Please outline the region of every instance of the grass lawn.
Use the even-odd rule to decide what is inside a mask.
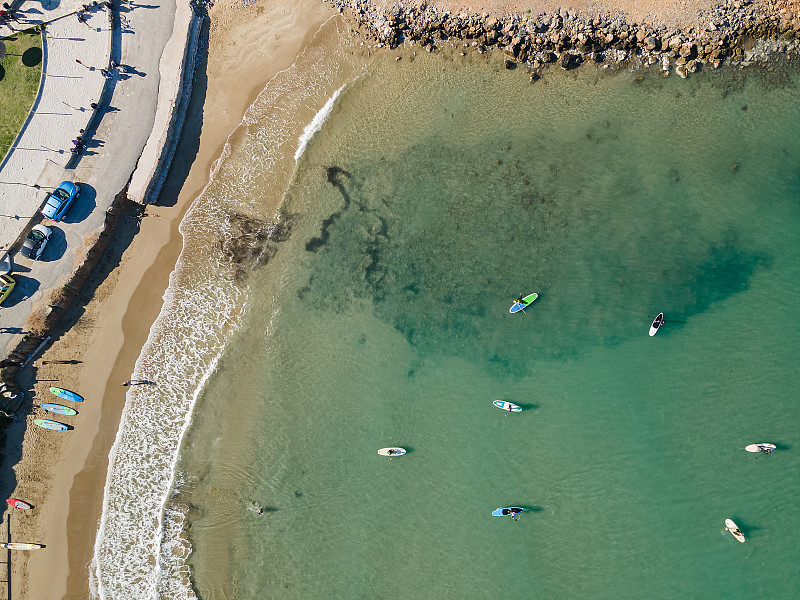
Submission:
[[[32,29],[1,40],[6,46],[7,54],[0,62],[0,160],[2,160],[21,128],[33,104],[38,90],[42,65],[42,49],[41,36],[37,29]]]

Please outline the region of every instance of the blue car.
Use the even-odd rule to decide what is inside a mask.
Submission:
[[[52,192],[47,197],[46,203],[41,212],[43,216],[54,221],[60,221],[65,215],[76,199],[79,197],[80,191],[77,185],[69,181],[64,181]]]

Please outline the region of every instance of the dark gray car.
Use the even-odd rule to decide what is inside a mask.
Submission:
[[[37,224],[32,229],[24,241],[20,251],[23,256],[35,260],[39,259],[52,233],[51,229],[41,224]]]

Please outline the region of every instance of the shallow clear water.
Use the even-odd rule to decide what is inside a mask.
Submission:
[[[794,597],[800,551],[791,534],[800,514],[794,385],[800,346],[792,327],[799,286],[800,96],[797,74],[723,71],[683,80],[642,72],[553,72],[535,84],[493,59],[383,56],[342,91],[326,123],[308,146],[284,195],[288,236],[251,272],[241,267],[249,306],[199,397],[182,449],[175,506],[185,513],[193,582],[201,598],[555,598]],[[513,298],[536,290],[541,296],[523,315],[507,313]],[[528,508],[518,521],[490,517],[491,510],[509,504]],[[766,440],[781,445],[774,455],[753,457],[742,446]],[[743,546],[723,530],[725,517],[734,518],[749,539]],[[490,403],[500,397],[524,406],[522,414],[506,415]],[[378,447],[405,446],[410,453],[390,461],[376,455]],[[662,310],[668,322],[654,339],[646,335],[651,319]],[[245,164],[257,181],[259,160]]]
[[[798,193],[800,189],[800,99],[797,80],[728,71],[681,80],[636,72],[551,74],[535,84],[489,60],[460,66],[434,56],[396,64],[387,57],[342,93],[326,125],[310,143],[285,198],[295,228],[272,262],[251,277],[250,311],[203,394],[185,443],[180,469],[186,478],[194,582],[202,598],[530,598],[792,597],[800,582],[795,566],[800,555],[791,533],[798,516],[795,377],[800,348],[791,323],[798,299]],[[516,295],[536,291],[541,297],[522,316],[507,313]],[[491,509],[509,504],[530,508],[517,522],[490,517]],[[756,458],[741,449],[760,440],[781,444],[781,452]],[[749,538],[742,546],[723,530],[725,517],[733,518]],[[490,405],[498,397],[523,405],[524,413],[508,416]],[[409,454],[390,462],[375,453],[389,444],[409,448]],[[655,338],[647,337],[648,322],[662,310],[668,322]],[[249,509],[251,501],[267,507],[261,517]]]

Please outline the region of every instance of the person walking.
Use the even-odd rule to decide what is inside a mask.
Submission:
[[[121,384],[123,386],[128,387],[126,386],[145,384],[150,384],[154,383],[146,380],[129,380]]]

